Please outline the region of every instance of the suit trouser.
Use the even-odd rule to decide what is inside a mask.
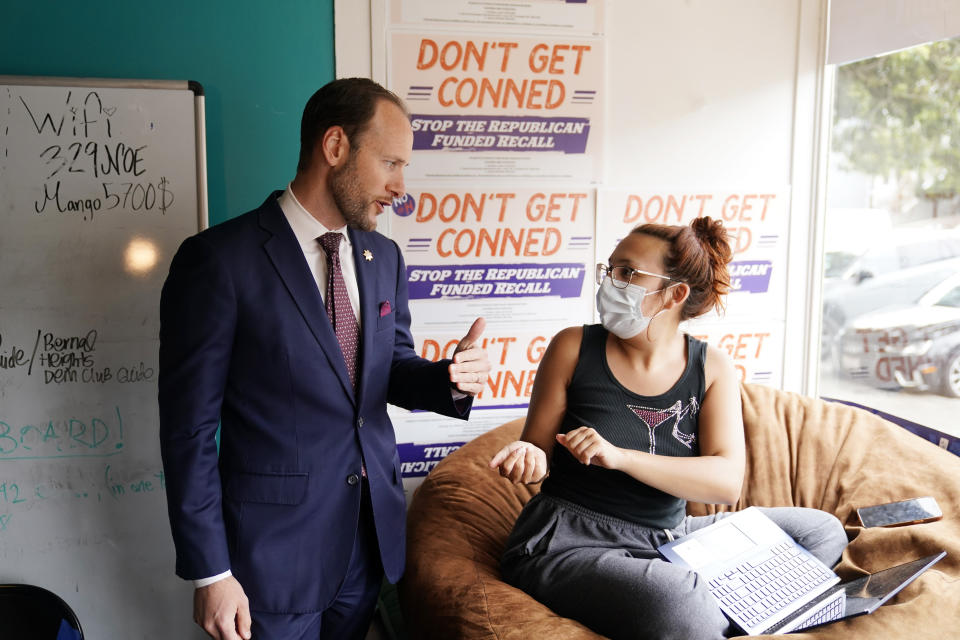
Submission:
[[[598,513],[568,501],[541,493],[528,502],[509,537],[502,562],[502,575],[511,584],[527,592],[560,615],[580,621],[601,634],[614,639],[719,640],[736,632],[720,609],[705,583],[695,572],[660,559],[656,549],[660,545],[708,525],[729,514],[684,518],[678,526],[670,530],[648,527]],[[829,567],[835,565],[847,543],[846,533],[836,516],[819,510],[796,507],[759,508],[766,515]]]
[[[374,525],[368,482],[364,477],[359,519],[355,540],[347,573],[331,606],[320,612],[301,614],[277,614],[252,611],[252,640],[362,640],[367,633],[371,622],[384,575]]]

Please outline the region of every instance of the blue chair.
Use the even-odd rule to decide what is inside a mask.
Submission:
[[[83,640],[84,636],[79,620],[68,604],[56,594],[39,586],[24,584],[0,584],[0,635],[5,640]]]

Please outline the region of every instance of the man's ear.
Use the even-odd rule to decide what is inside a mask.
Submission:
[[[327,129],[320,141],[318,150],[321,155],[324,162],[331,167],[335,167],[345,162],[349,154],[349,141],[345,132],[338,124]]]

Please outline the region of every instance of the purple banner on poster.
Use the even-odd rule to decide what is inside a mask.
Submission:
[[[410,299],[478,298],[558,296],[562,298],[580,297],[586,269],[583,263],[530,264],[411,266],[406,267]]]
[[[458,116],[412,115],[411,122],[414,133],[413,150],[502,151],[555,151],[570,154],[585,154],[590,129],[589,118],[575,117],[561,117],[557,118],[483,115],[475,116]]]
[[[465,443],[459,442],[449,443],[430,444],[402,443],[397,445],[401,468],[401,475],[405,478],[426,476],[441,460],[454,451],[460,448]]]
[[[755,293],[763,293],[768,291],[773,264],[769,261],[736,261],[729,264],[729,270],[732,291]]]

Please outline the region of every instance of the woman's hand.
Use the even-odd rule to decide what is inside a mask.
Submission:
[[[492,469],[499,468],[500,474],[515,484],[522,483],[526,484],[540,482],[545,476],[547,472],[547,461],[544,451],[530,442],[519,440],[511,443],[502,448],[491,460],[488,466]]]
[[[562,445],[580,462],[587,465],[593,464],[608,469],[617,469],[622,461],[624,453],[621,449],[611,444],[598,434],[594,428],[583,426],[564,434],[557,434],[556,439]]]

